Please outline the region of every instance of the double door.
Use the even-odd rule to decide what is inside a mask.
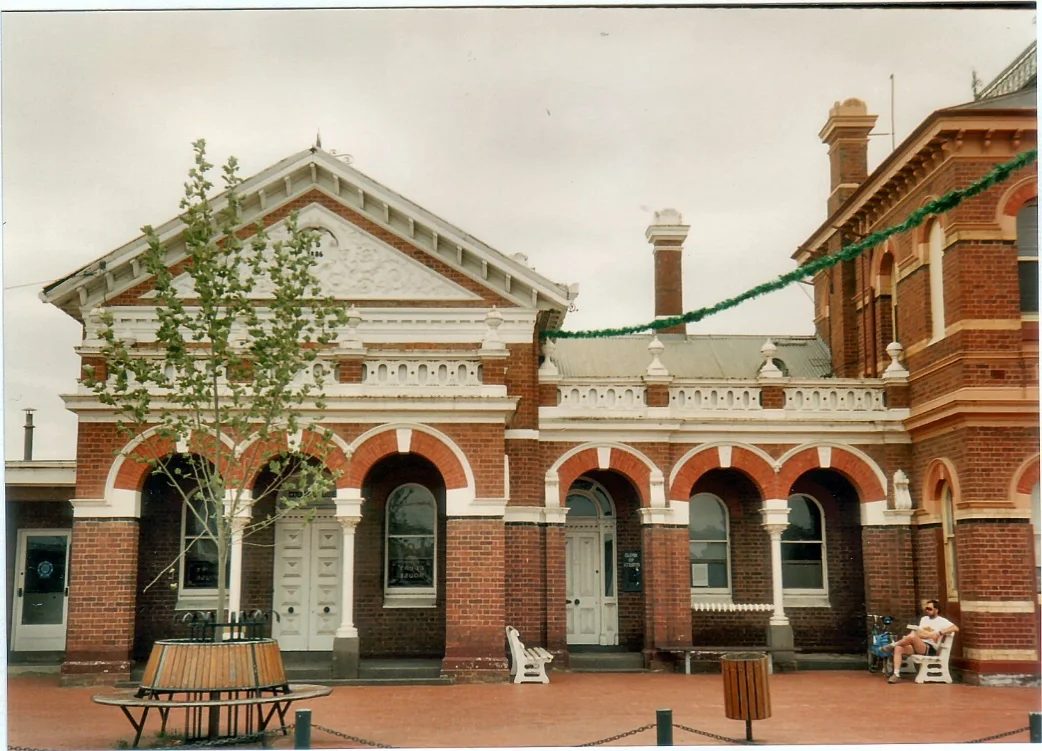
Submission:
[[[68,602],[68,570],[71,532],[67,530],[39,529],[24,529],[19,531],[14,588],[12,623],[12,651],[61,651],[65,649]]]
[[[305,518],[286,517],[276,522],[275,541],[275,573],[273,609],[280,615],[273,625],[273,634],[283,651],[330,651],[333,647],[333,640],[341,619],[342,529],[338,522],[328,515],[316,517],[310,521]]]

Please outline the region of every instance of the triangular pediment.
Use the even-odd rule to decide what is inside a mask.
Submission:
[[[540,328],[558,328],[577,293],[577,286],[554,283],[531,268],[519,253],[509,257],[429,212],[324,151],[311,149],[290,156],[243,182],[237,189],[243,203],[245,227],[262,220],[273,232],[293,207],[310,214],[300,220],[302,227],[313,221],[329,232],[329,248],[323,248],[323,275],[329,294],[342,299],[425,303],[513,307],[537,311]],[[147,246],[144,237],[140,237],[46,287],[40,296],[80,321],[92,307],[123,299],[129,304],[145,303],[151,281],[139,258]],[[185,257],[180,218],[156,228],[172,267]],[[210,200],[214,211],[220,211],[227,201],[223,194]]]
[[[317,252],[319,257],[313,272],[320,281],[322,294],[337,299],[356,301],[386,301],[390,300],[429,301],[463,301],[482,300],[479,296],[317,204],[311,204],[298,213],[298,227],[315,229],[320,240]],[[173,285],[180,297],[187,298],[195,297],[191,278],[186,272],[174,278]],[[254,288],[252,297],[259,300],[270,299],[274,296],[271,284],[260,278]],[[288,239],[289,233],[284,219],[267,229],[272,242]],[[156,293],[152,292],[142,296],[153,297]]]

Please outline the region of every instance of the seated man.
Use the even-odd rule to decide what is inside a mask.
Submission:
[[[959,628],[950,621],[939,614],[939,604],[937,600],[926,600],[923,609],[925,613],[921,619],[918,628],[896,642],[883,648],[893,650],[893,672],[888,683],[896,683],[900,681],[900,672],[905,656],[915,654],[919,655],[934,654],[943,636],[957,632]]]

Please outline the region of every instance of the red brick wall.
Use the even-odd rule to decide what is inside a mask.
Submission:
[[[911,622],[907,618],[915,618],[919,610],[915,581],[915,563],[913,545],[915,534],[913,528],[906,526],[871,526],[862,528],[862,546],[864,566],[865,613],[893,616],[899,624]]]
[[[656,246],[654,253],[655,305],[655,317],[681,315],[684,311],[682,285],[682,250],[659,250]],[[658,331],[664,334],[686,334],[686,326],[681,324]]]
[[[504,587],[505,599],[505,624],[517,628],[524,643],[539,646],[546,644],[545,612],[547,607],[546,594],[546,559],[543,525],[532,523],[507,523],[504,529],[504,558],[506,562]]]
[[[134,627],[136,569],[138,552],[138,522],[134,519],[77,519],[73,525],[69,586],[70,590],[65,661],[62,666],[62,685],[72,685],[82,682],[109,682],[128,679]]]
[[[507,662],[505,644],[504,522],[500,519],[466,518],[455,517],[448,519],[446,533],[446,638],[443,672],[467,680],[505,681],[507,677]]]

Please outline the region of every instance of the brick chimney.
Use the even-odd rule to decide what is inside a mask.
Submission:
[[[656,319],[680,315],[684,312],[682,284],[682,261],[683,243],[689,231],[689,226],[683,224],[681,213],[674,209],[665,209],[655,212],[653,224],[646,229],[646,240],[653,245],[655,297],[655,315]],[[658,334],[686,334],[686,325],[681,324],[658,330]]]
[[[828,120],[819,134],[820,139],[829,146],[829,153],[831,177],[827,213],[831,216],[868,176],[868,135],[875,125],[878,116],[868,114],[866,102],[851,97],[841,103],[837,101],[830,110]]]

